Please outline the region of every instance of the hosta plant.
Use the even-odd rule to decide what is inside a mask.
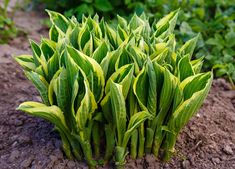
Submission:
[[[22,66],[26,75],[39,91],[43,103],[33,102],[23,102],[18,109],[47,120],[54,124],[55,128],[60,134],[64,151],[68,158],[85,159],[90,167],[95,167],[100,164],[113,161],[117,167],[123,167],[127,153],[133,158],[141,157],[147,153],[153,153],[157,158],[161,150],[163,159],[168,160],[175,151],[174,146],[180,131],[197,111],[208,93],[212,80],[212,72],[200,73],[203,59],[191,60],[198,37],[189,40],[181,47],[176,49],[176,42],[173,32],[179,11],[173,11],[151,26],[145,15],[138,16],[134,15],[129,22],[118,15],[118,24],[111,26],[98,16],[90,17],[83,17],[80,23],[73,17],[69,20],[59,13],[48,11],[52,25],[49,34],[49,39],[43,38],[40,44],[31,41],[32,55],[23,55],[16,57],[16,61]]]

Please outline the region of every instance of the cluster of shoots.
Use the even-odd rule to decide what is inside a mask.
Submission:
[[[134,159],[142,157],[146,154],[153,154],[158,158],[160,153],[162,159],[169,160],[175,151],[174,147],[180,131],[197,111],[203,102],[209,91],[213,77],[211,72],[201,73],[202,59],[192,60],[193,53],[198,37],[189,40],[182,47],[177,47],[173,31],[176,24],[178,14],[178,10],[170,13],[160,20],[150,25],[147,18],[144,14],[140,16],[134,15],[129,21],[117,15],[118,24],[109,24],[97,16],[91,17],[83,17],[80,23],[73,17],[69,19],[58,13],[52,11],[48,11],[52,25],[49,32],[49,39],[42,38],[40,45],[31,40],[32,55],[23,55],[16,57],[16,61],[21,65],[27,77],[35,86],[39,92],[43,103],[35,102],[24,102],[17,108],[31,115],[43,118],[53,123],[61,138],[63,150],[68,158],[75,158],[79,160],[85,160],[91,168],[103,164],[111,163],[120,168],[124,166],[127,154]]]

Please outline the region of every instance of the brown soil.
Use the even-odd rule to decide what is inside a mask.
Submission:
[[[28,33],[28,37],[19,37],[13,40],[7,45],[0,45],[0,169],[17,169],[22,168],[41,169],[50,168],[57,169],[89,168],[83,163],[66,159],[61,149],[61,144],[59,136],[53,130],[53,126],[44,120],[29,116],[27,114],[15,110],[20,103],[27,100],[32,100],[41,101],[37,92],[30,82],[25,78],[21,69],[12,58],[11,54],[16,55],[24,53],[30,53],[29,44],[27,38],[31,38],[38,41],[41,35],[45,35],[46,31],[39,23],[41,17],[35,14],[23,13],[21,12],[17,14],[16,23]],[[188,124],[181,133],[178,139],[176,147],[177,152],[173,159],[168,163],[164,163],[157,160],[151,155],[148,155],[142,159],[132,160],[128,158],[126,168],[130,169],[141,168],[146,168],[155,169],[159,168],[166,169],[180,168],[189,169],[230,169],[235,168],[235,91],[230,90],[230,86],[222,79],[216,79],[214,82],[209,95],[199,112]]]

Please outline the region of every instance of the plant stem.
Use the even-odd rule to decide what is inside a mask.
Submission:
[[[162,140],[163,140],[163,137],[161,128],[157,128],[155,132],[155,134],[153,144],[153,153],[156,158],[158,158],[158,155]]]
[[[177,134],[169,133],[170,132],[166,133],[166,136],[163,142],[162,146],[164,150],[163,160],[165,161],[169,161],[172,155],[175,151],[175,149],[174,149],[177,138]]]
[[[146,131],[146,135],[145,150],[146,153],[151,153],[152,149],[153,140],[154,134],[153,130],[151,128],[147,128]]]
[[[127,156],[126,149],[125,147],[117,146],[116,145],[115,154],[115,160],[116,168],[120,169],[124,168],[125,160],[126,154]]]
[[[105,128],[106,143],[105,154],[104,159],[106,164],[107,162],[111,157],[112,156],[115,145],[115,134],[113,129],[112,131],[112,127],[110,125],[106,125]]]
[[[137,151],[138,139],[138,131],[136,128],[131,137],[131,144],[130,151],[130,155],[132,159],[136,159],[137,155]]]
[[[95,158],[98,158],[100,155],[100,139],[101,141],[100,132],[100,128],[98,122],[95,122],[93,126],[92,134],[93,140],[93,144],[94,148]]]
[[[139,142],[138,153],[138,157],[141,158],[143,157],[144,153],[144,146],[145,142],[144,127],[144,123],[142,123],[138,129],[139,133]]]

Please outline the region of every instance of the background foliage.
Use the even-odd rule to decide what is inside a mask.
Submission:
[[[181,41],[181,44],[194,36],[199,32],[202,34],[197,45],[197,49],[194,56],[199,57],[205,57],[204,69],[207,70],[213,68],[216,76],[218,77],[226,75],[232,84],[235,79],[235,21],[235,0],[141,0],[122,0],[118,1],[112,0],[83,0],[79,1],[65,0],[34,0],[35,3],[44,3],[46,8],[56,10],[60,12],[64,12],[66,16],[70,16],[75,15],[78,19],[82,19],[82,14],[89,15],[93,15],[97,13],[108,19],[112,19],[117,14],[124,16],[129,16],[134,12],[139,15],[144,11],[150,18],[152,22],[173,10],[180,8],[181,10],[176,30],[176,34]]]
[[[0,6],[0,44],[2,43],[6,43],[8,39],[13,38],[17,35],[17,30],[12,19],[10,17],[7,12],[7,8],[10,0],[4,0]]]

